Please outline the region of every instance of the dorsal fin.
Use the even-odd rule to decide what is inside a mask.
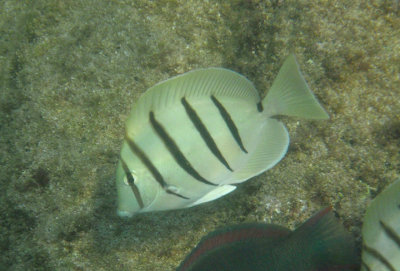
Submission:
[[[217,97],[236,97],[243,100],[248,100],[254,103],[255,107],[260,100],[259,96],[257,91],[251,82],[243,76],[233,71],[222,68],[208,68],[195,70],[182,74],[159,83],[148,89],[140,98],[133,107],[130,115],[127,121],[127,125],[128,129],[132,129],[148,119],[148,115],[150,111],[156,112],[161,111],[176,103],[180,103],[181,97],[207,97],[213,95]]]
[[[357,258],[354,241],[352,236],[336,218],[331,210],[331,207],[326,207],[314,215],[295,230],[291,237],[291,238],[294,243],[301,244],[303,252],[306,252],[310,260],[316,264],[317,270],[327,270],[328,267],[332,267],[329,270],[352,270],[357,266]]]

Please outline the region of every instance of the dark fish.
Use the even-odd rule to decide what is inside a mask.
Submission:
[[[335,218],[329,206],[317,213],[294,231],[277,225],[256,223],[231,226],[213,232],[204,237],[197,246],[178,267],[177,271],[222,271],[226,270],[233,271],[265,271],[294,270],[298,271],[313,270],[356,270],[358,263],[353,238]]]

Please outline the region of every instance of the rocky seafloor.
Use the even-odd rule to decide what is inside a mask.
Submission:
[[[332,205],[341,221],[354,236],[360,247],[360,230],[365,209],[372,198],[400,175],[400,13],[398,1],[143,1],[84,0],[80,1],[19,1],[4,0],[0,4],[0,270],[173,270],[204,234],[220,226],[248,221],[262,221],[294,228],[323,206]],[[131,219],[121,219],[116,214],[116,194],[114,174],[124,134],[124,124],[132,104],[147,88],[164,79],[199,67],[222,66],[242,73],[254,83],[262,96],[266,93],[286,56],[294,52],[308,83],[331,117],[329,121],[312,121],[293,118],[283,118],[292,140],[286,157],[271,170],[242,184],[232,193],[216,201],[189,209],[139,215]]]

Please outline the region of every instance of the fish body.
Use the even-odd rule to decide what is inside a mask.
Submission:
[[[367,209],[363,224],[362,231],[363,242],[362,251],[362,271],[400,271],[400,179],[397,179],[394,183],[389,186],[373,200]]]
[[[134,106],[126,123],[126,132],[116,176],[116,183],[118,195],[118,215],[123,216],[131,216],[136,213],[189,207],[213,200],[231,192],[236,188],[233,184],[240,183],[269,169],[281,160],[287,151],[289,140],[288,133],[282,122],[272,117],[279,115],[285,115],[316,119],[327,119],[328,115],[320,105],[308,87],[300,72],[294,56],[290,55],[284,63],[267,96],[262,101],[251,82],[238,73],[222,68],[199,69],[171,78],[152,87],[143,94]]]
[[[196,247],[178,267],[177,271],[249,271],[284,271],[293,270],[300,271],[323,270],[355,270],[357,263],[353,238],[336,219],[327,207],[315,215],[293,232],[281,226],[266,224],[246,224],[227,227],[211,233],[202,239]]]

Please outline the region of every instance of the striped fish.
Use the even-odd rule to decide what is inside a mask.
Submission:
[[[273,116],[284,115],[316,119],[327,119],[328,115],[320,105],[308,87],[300,72],[294,56],[290,55],[284,63],[267,96],[261,100],[253,84],[243,76],[235,72],[221,68],[199,69],[177,76],[153,86],[144,93],[134,106],[126,123],[126,132],[116,175],[116,182],[118,197],[118,215],[123,216],[131,216],[136,213],[189,207],[211,201],[233,191],[236,183],[240,183],[269,169],[281,160],[287,151],[289,140],[287,129]]]
[[[394,183],[389,186],[372,201],[366,212],[364,219],[362,230],[363,241],[362,250],[362,271],[400,271],[400,179],[397,179]]]

